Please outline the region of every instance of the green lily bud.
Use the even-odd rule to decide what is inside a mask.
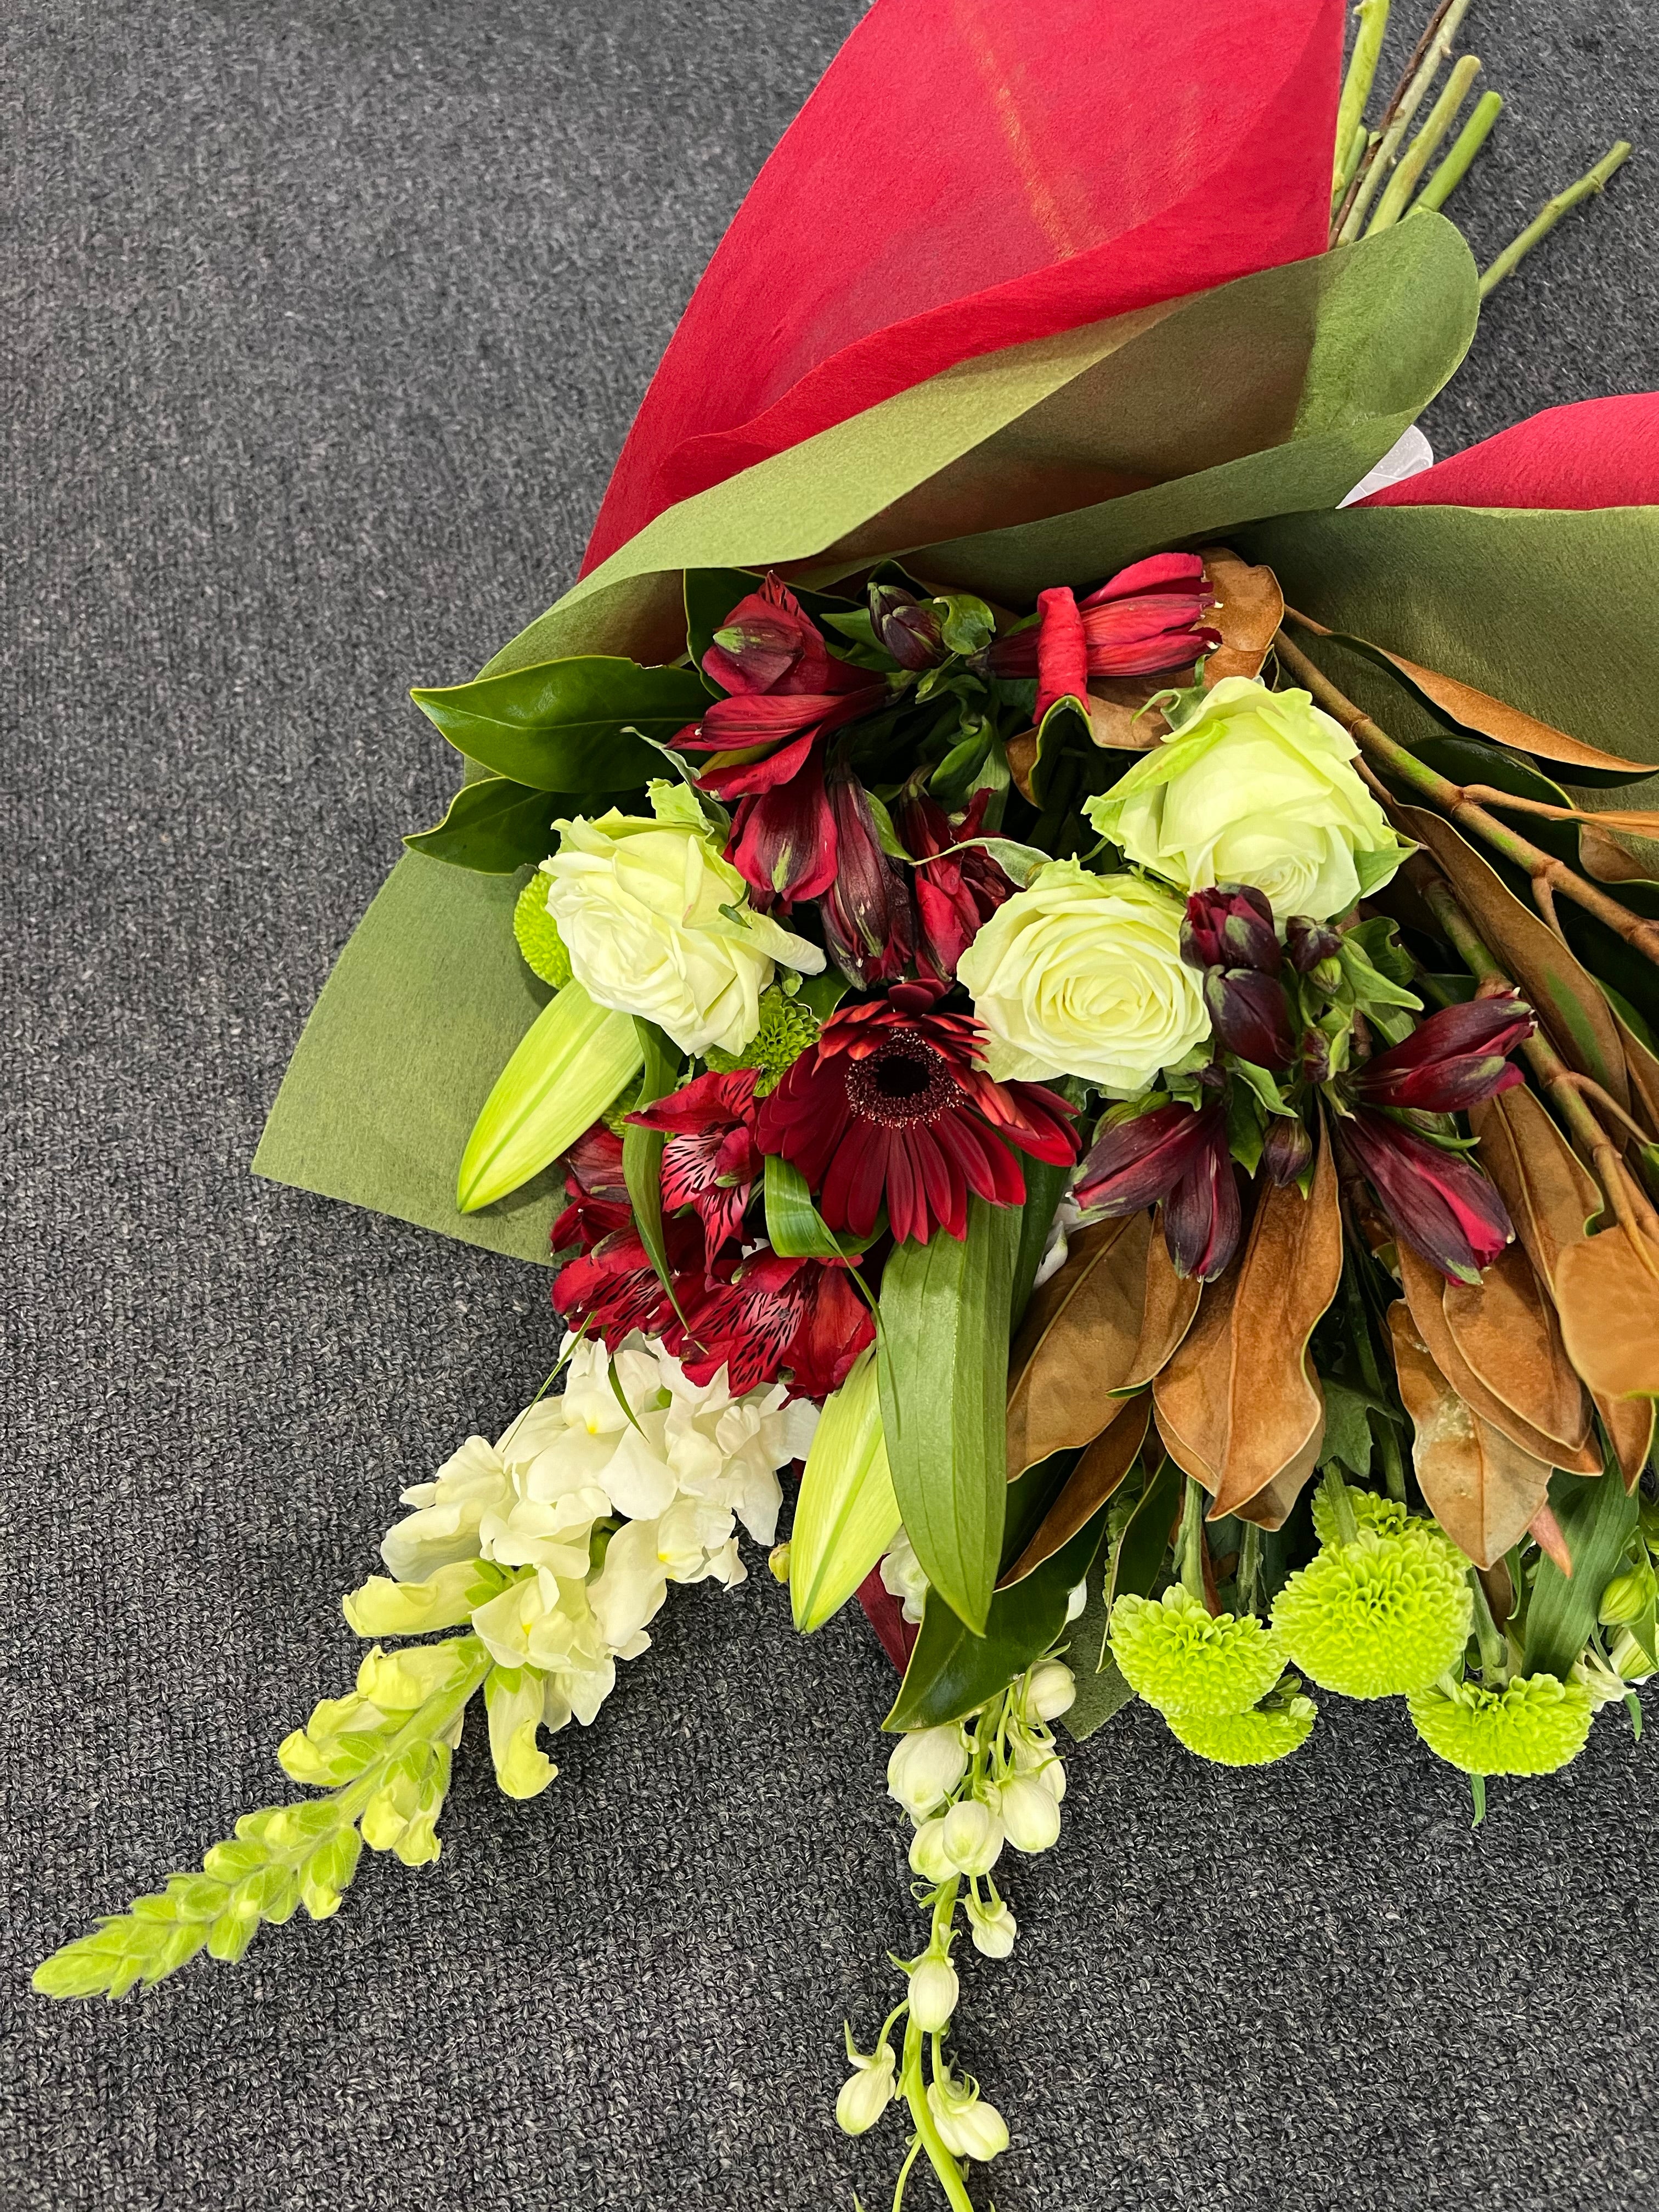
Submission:
[[[1604,1589],[1598,1613],[1599,1622],[1606,1626],[1623,1626],[1637,1620],[1645,1610],[1654,1589],[1651,1571],[1638,1567],[1614,1577]]]

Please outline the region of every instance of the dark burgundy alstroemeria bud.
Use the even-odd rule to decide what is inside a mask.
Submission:
[[[1341,942],[1340,934],[1328,924],[1302,915],[1291,915],[1285,921],[1285,949],[1292,965],[1300,975],[1310,975],[1327,961],[1336,961],[1340,956]]]
[[[911,961],[915,944],[915,912],[906,872],[882,850],[874,817],[864,789],[850,776],[837,774],[829,781],[829,805],[835,828],[836,872],[819,902],[827,948],[842,969],[863,988],[900,975]]]
[[[1214,1035],[1224,1050],[1264,1068],[1277,1069],[1287,1066],[1296,1055],[1297,1047],[1284,990],[1274,976],[1248,969],[1225,969],[1214,966],[1206,971],[1203,991]]]
[[[1272,1115],[1263,1139],[1261,1162],[1272,1182],[1281,1188],[1297,1181],[1311,1164],[1314,1153],[1313,1139],[1301,1117]]]
[[[1150,1110],[1104,1129],[1085,1158],[1073,1194],[1082,1209],[1115,1216],[1133,1212],[1166,1196],[1211,1141],[1212,1128],[1225,1127],[1222,1109],[1215,1104],[1198,1110],[1177,1103]]]
[[[1522,1082],[1522,1075],[1508,1056],[1536,1029],[1532,1012],[1511,992],[1444,1007],[1421,1023],[1408,1038],[1370,1060],[1359,1078],[1358,1092],[1366,1103],[1379,1108],[1455,1112]]]
[[[911,872],[917,913],[919,962],[943,979],[953,978],[960,957],[993,912],[1012,894],[1017,887],[988,849],[971,842],[981,836],[991,789],[984,786],[973,795],[963,817],[954,824],[944,808],[917,788],[908,789],[896,808],[896,826],[907,848],[921,864]]]
[[[1248,969],[1271,975],[1279,973],[1282,953],[1273,927],[1271,905],[1263,894],[1251,887],[1227,884],[1189,895],[1181,933],[1181,955],[1187,963],[1201,968]]]
[[[947,657],[942,639],[942,627],[938,612],[901,587],[872,583],[868,589],[872,624],[878,641],[901,667],[917,673],[933,666]]]
[[[1333,1071],[1329,1039],[1318,1029],[1308,1029],[1303,1034],[1300,1054],[1302,1073],[1306,1080],[1316,1085],[1329,1081]]]
[[[1164,1225],[1166,1247],[1179,1276],[1209,1282],[1225,1271],[1237,1249],[1242,1230],[1242,1211],[1237,1176],[1226,1139],[1224,1122],[1217,1109],[1206,1109],[1217,1113],[1203,1148],[1164,1202]]]
[[[1462,1154],[1447,1152],[1385,1115],[1363,1109],[1340,1124],[1343,1142],[1372,1186],[1399,1237],[1451,1280],[1473,1286],[1512,1238],[1513,1231],[1499,1194],[1484,1175]]]
[[[846,688],[844,665],[831,662],[824,640],[792,592],[773,574],[767,575],[759,591],[747,595],[731,611],[702,658],[702,670],[728,694],[786,692],[813,694]]]

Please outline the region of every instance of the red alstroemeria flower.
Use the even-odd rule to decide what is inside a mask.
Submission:
[[[663,1203],[668,1210],[692,1207],[703,1228],[706,1267],[711,1272],[721,1247],[737,1235],[763,1160],[754,1138],[757,1071],[744,1067],[729,1073],[708,1073],[628,1118],[639,1126],[667,1133],[659,1170]]]
[[[864,988],[902,975],[915,951],[915,929],[911,887],[902,869],[883,850],[867,795],[850,774],[833,772],[828,786],[829,806],[835,826],[836,876],[823,895],[820,908],[827,950],[845,974]]]
[[[791,1397],[821,1400],[839,1386],[875,1334],[872,1314],[839,1262],[786,1258],[766,1249],[739,1262],[728,1279],[711,1284],[689,1310],[682,1364],[691,1382],[705,1386],[724,1365],[728,1369],[728,1386],[735,1395],[788,1375]]]
[[[684,1336],[674,1305],[656,1272],[637,1230],[630,1224],[603,1237],[587,1254],[567,1261],[555,1279],[552,1293],[553,1306],[571,1327],[586,1326],[586,1332],[614,1352],[633,1329],[662,1340],[670,1351],[677,1353]],[[682,1310],[703,1284],[698,1224],[684,1214],[665,1218],[664,1228],[669,1268]]]
[[[1055,1164],[1069,1164],[1077,1150],[1069,1104],[1054,1091],[1030,1083],[997,1084],[981,1066],[983,1030],[971,1018],[934,1012],[941,988],[933,983],[894,985],[886,999],[864,1002],[830,1017],[815,1047],[794,1061],[762,1107],[758,1135],[762,1151],[780,1153],[804,1174],[828,1225],[863,1237],[872,1234],[884,1203],[895,1239],[926,1243],[935,1225],[960,1238],[966,1235],[968,1194],[1007,1206],[1023,1202],[1025,1180],[1011,1146]]]
[[[1504,992],[1443,1008],[1429,1016],[1407,1039],[1370,1060],[1359,1075],[1356,1091],[1368,1106],[1453,1113],[1522,1082],[1522,1073],[1508,1057],[1536,1028],[1532,1012],[1513,992]]]
[[[982,836],[984,815],[992,793],[988,786],[975,793],[964,813],[954,823],[939,803],[915,788],[897,805],[895,824],[906,848],[921,864],[912,872],[919,928],[918,963],[944,981],[953,980],[959,959],[986,921],[1015,891],[1016,885],[988,850],[970,842]]]
[[[989,667],[998,678],[1038,678],[1036,722],[1062,696],[1075,697],[1085,708],[1089,675],[1124,677],[1154,673],[1189,665],[1221,644],[1220,633],[1201,623],[1200,617],[1214,602],[1197,554],[1163,554],[1132,565],[1079,600],[1064,586],[1038,595],[1039,623],[996,641],[989,649]]]
[[[628,1226],[633,1218],[623,1172],[622,1139],[602,1122],[595,1122],[564,1155],[568,1205],[553,1224],[550,1241],[555,1252],[577,1246],[586,1252],[612,1231]]]
[[[1474,1286],[1510,1241],[1513,1232],[1502,1198],[1480,1170],[1460,1153],[1445,1151],[1385,1115],[1364,1108],[1340,1123],[1342,1142],[1371,1185],[1400,1238],[1452,1281]]]
[[[1111,1126],[1103,1131],[1085,1158],[1073,1195],[1084,1211],[1117,1218],[1162,1200],[1166,1244],[1179,1274],[1208,1282],[1224,1272],[1238,1244],[1243,1212],[1227,1139],[1224,1109],[1217,1102],[1196,1109],[1176,1102]]]

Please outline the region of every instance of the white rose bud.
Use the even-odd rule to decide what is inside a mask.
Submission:
[[[1131,860],[1188,893],[1224,883],[1251,885],[1267,895],[1278,916],[1337,917],[1391,878],[1406,849],[1352,764],[1358,748],[1340,724],[1316,707],[1305,690],[1272,691],[1257,681],[1233,677],[1214,685],[1200,708],[1165,741],[1139,758],[1109,792],[1088,800],[1084,810],[1093,824]]]
[[[1005,1833],[999,1808],[978,1796],[967,1798],[951,1808],[943,1821],[943,1848],[951,1864],[963,1874],[980,1877],[990,1872],[1000,1854]]]
[[[960,1725],[951,1724],[915,1731],[902,1736],[890,1757],[887,1771],[888,1791],[912,1816],[920,1819],[934,1811],[952,1794],[966,1771],[968,1757]]]
[[[1179,1062],[1211,1033],[1199,970],[1182,962],[1180,939],[1185,905],[1176,895],[1137,876],[1092,874],[1074,860],[1053,861],[989,918],[958,963],[958,973],[988,1034],[988,1067],[998,1079],[1043,1079],[1072,1073],[1125,1097],[1139,1091],[1159,1072]]]
[[[1045,1722],[1057,1718],[1069,1710],[1076,1699],[1075,1680],[1070,1669],[1059,1661],[1048,1660],[1033,1668],[1027,1679],[1024,1703],[1027,1712]]]
[[[913,1836],[908,1852],[908,1863],[913,1871],[921,1879],[933,1885],[942,1882],[957,1871],[945,1847],[945,1822],[943,1817],[936,1817],[922,1821]]]
[[[1028,1776],[1015,1776],[1001,1786],[1001,1814],[1007,1840],[1024,1854],[1035,1855],[1050,1849],[1058,1839],[1060,1827],[1060,1808],[1054,1797],[1039,1779]]]
[[[836,2099],[836,2115],[838,2124],[849,2136],[860,2136],[876,2124],[893,2098],[895,2087],[895,2059],[891,2047],[884,2043],[868,2059],[855,2054],[855,2070],[843,2083]]]
[[[959,1982],[955,1969],[945,1957],[930,1953],[912,1971],[909,1985],[909,2006],[911,2017],[919,2030],[927,2034],[943,2029],[954,2012],[959,1995]]]
[[[988,1905],[978,1904],[971,1895],[966,1902],[972,1942],[980,1954],[993,1959],[1006,1959],[1014,1947],[1018,1931],[1017,1919],[1005,1901],[1000,1899]]]

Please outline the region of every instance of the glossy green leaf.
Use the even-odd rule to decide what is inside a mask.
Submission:
[[[1103,1553],[1097,1555],[1089,1576],[1089,1597],[1084,1612],[1070,1627],[1065,1660],[1073,1671],[1076,1685],[1076,1700],[1063,1717],[1063,1725],[1075,1741],[1085,1741],[1133,1699],[1134,1692],[1116,1664],[1107,1645],[1109,1619],[1106,1605],[1106,1585],[1110,1563]]]
[[[645,1057],[632,1018],[597,1005],[574,981],[552,999],[514,1051],[483,1105],[462,1155],[457,1184],[457,1204],[463,1212],[473,1212],[515,1190],[564,1152],[607,1108],[638,1072]]]
[[[1170,1549],[1171,1528],[1182,1503],[1183,1476],[1174,1462],[1167,1457],[1149,1482],[1125,1526],[1112,1558],[1108,1586],[1108,1613],[1118,1597],[1127,1595],[1150,1595]]]
[[[623,1172],[635,1221],[658,1276],[678,1308],[678,1299],[668,1263],[664,1227],[660,1170],[665,1133],[628,1122],[623,1127]],[[633,1023],[643,1073],[635,1103],[636,1111],[653,1103],[676,1088],[681,1062],[678,1050],[655,1024],[637,1018]]]
[[[896,1702],[883,1723],[885,1729],[898,1731],[937,1725],[963,1717],[1001,1689],[1040,1656],[1063,1631],[1070,1594],[1089,1572],[1104,1533],[1106,1515],[1103,1510],[1033,1574],[993,1597],[982,1635],[974,1635],[934,1588],[928,1591],[920,1632]]]
[[[890,1546],[901,1523],[883,1437],[875,1352],[872,1347],[861,1354],[843,1384],[826,1401],[805,1462],[791,1531],[789,1550],[792,1608],[796,1628],[809,1632],[819,1627],[846,1603]]]
[[[1022,1163],[1026,1194],[1020,1213],[1019,1236],[1014,1261],[1012,1301],[1012,1332],[1017,1333],[1029,1304],[1061,1197],[1066,1189],[1073,1170],[1070,1165],[1048,1164],[1028,1158]]]
[[[1528,1601],[1525,1623],[1525,1666],[1527,1673],[1547,1673],[1564,1680],[1583,1650],[1597,1620],[1602,1592],[1619,1569],[1638,1512],[1638,1498],[1626,1492],[1616,1471],[1599,1477],[1577,1476],[1557,1471],[1551,1479],[1548,1499],[1571,1554],[1574,1571],[1568,1578],[1547,1554],[1540,1559]]]
[[[702,715],[710,694],[696,670],[641,666],[629,659],[591,655],[555,660],[457,686],[414,690],[412,698],[455,749],[501,776],[546,791],[583,793],[638,788],[659,772],[659,758],[630,731],[665,742]]]
[[[492,775],[465,784],[454,795],[442,821],[428,830],[406,835],[403,842],[411,850],[457,866],[489,874],[509,874],[546,858],[556,842],[550,827],[554,818],[581,811],[582,802],[571,795],[543,791]]]
[[[842,1255],[842,1246],[823,1222],[811,1200],[809,1187],[800,1171],[780,1155],[766,1155],[763,1174],[763,1199],[768,1241],[776,1253],[787,1257],[836,1258]]]
[[[884,1425],[893,1482],[908,1534],[934,1591],[977,1635],[984,1630],[999,1566],[1008,1486],[1005,1430],[1012,1270],[1019,1236],[1020,1212],[969,1200],[968,1234],[960,1241],[938,1230],[927,1245],[908,1242],[895,1248],[885,1263],[881,1290],[878,1369]]]

